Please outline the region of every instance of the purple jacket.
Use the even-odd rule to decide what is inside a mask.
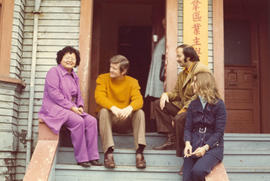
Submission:
[[[38,117],[43,120],[54,133],[58,134],[62,126],[67,120],[69,115],[72,114],[71,107],[76,106],[78,107],[83,106],[83,101],[81,95],[79,84],[79,79],[77,75],[76,75],[74,71],[70,74],[61,66],[63,65],[59,65],[51,68],[47,73],[45,83],[43,99],[42,106],[38,114]],[[74,102],[72,102],[72,94],[76,94],[76,98]]]

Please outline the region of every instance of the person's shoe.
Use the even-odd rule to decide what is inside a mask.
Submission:
[[[175,142],[167,142],[169,141],[166,142],[160,146],[154,147],[152,148],[155,150],[175,150],[176,149],[176,145]]]
[[[92,160],[90,161],[89,161],[92,166],[102,166],[102,162],[101,164],[98,160]]]
[[[113,154],[111,153],[107,154],[103,157],[105,157],[104,160],[104,166],[107,168],[115,168],[115,164],[113,156]]]
[[[146,162],[142,153],[137,153],[136,156],[136,167],[140,169],[142,169],[146,168]]]
[[[91,166],[92,165],[88,162],[79,162],[76,164],[86,168]]]
[[[178,174],[182,176],[183,174],[183,165],[182,165],[178,173]]]

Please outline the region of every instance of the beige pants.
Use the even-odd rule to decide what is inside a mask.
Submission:
[[[126,120],[118,120],[109,109],[102,108],[99,113],[99,124],[100,134],[102,142],[103,147],[103,151],[106,152],[109,147],[114,147],[114,144],[112,132],[123,133],[128,133],[132,131],[133,128],[133,130],[134,142],[136,150],[138,148],[138,144],[146,145],[145,134],[145,118],[144,113],[141,109],[133,112]]]

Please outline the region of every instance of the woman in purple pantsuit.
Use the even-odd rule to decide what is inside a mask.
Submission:
[[[46,76],[42,106],[39,113],[39,118],[43,120],[47,125],[55,134],[59,134],[60,129],[64,125],[71,133],[71,138],[74,149],[75,158],[78,164],[84,167],[88,167],[92,165],[102,165],[98,162],[99,156],[98,150],[97,127],[97,120],[92,116],[84,112],[83,107],[83,102],[79,86],[79,78],[72,69],[80,64],[80,56],[79,51],[69,46],[68,46],[57,52],[57,66],[50,69]]]

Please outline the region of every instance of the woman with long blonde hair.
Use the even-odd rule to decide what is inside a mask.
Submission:
[[[190,104],[187,112],[187,116],[184,133],[185,148],[184,151],[184,157],[183,180],[186,181],[204,181],[207,174],[209,174],[213,167],[222,161],[223,157],[224,145],[224,141],[223,137],[226,123],[226,110],[225,105],[220,95],[216,86],[215,79],[211,73],[203,72],[204,73],[199,73],[194,76],[192,85],[194,92],[198,97]]]

